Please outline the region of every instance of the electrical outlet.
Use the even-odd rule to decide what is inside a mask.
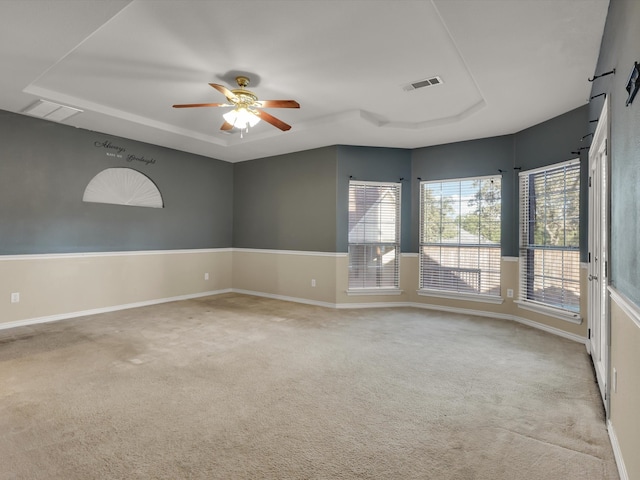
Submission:
[[[512,289],[507,289],[507,297],[509,298],[513,298],[514,294],[514,290]]]
[[[205,273],[204,276],[204,280],[209,280],[209,273]]]
[[[311,279],[311,287],[316,287],[316,279]]]
[[[19,303],[20,301],[20,293],[18,292],[14,292],[16,293],[11,293],[11,303]]]

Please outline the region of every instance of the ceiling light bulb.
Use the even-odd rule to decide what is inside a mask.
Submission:
[[[260,120],[260,118],[243,107],[240,107],[223,114],[225,121],[237,128],[243,129],[247,129],[256,125]]]

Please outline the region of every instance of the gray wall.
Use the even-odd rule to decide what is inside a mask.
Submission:
[[[510,135],[417,149],[412,152],[412,174],[416,192],[413,197],[413,216],[412,227],[413,251],[418,251],[419,233],[419,196],[418,187],[420,178],[425,181],[492,175],[500,175],[499,170],[503,170],[502,179],[502,255],[517,256],[517,226],[518,216],[517,199],[514,195],[513,168],[513,136]]]
[[[640,62],[640,2],[636,0],[611,0],[607,22],[601,46],[600,55],[595,73],[600,74],[616,68],[616,74],[598,79],[592,84],[592,96],[607,92],[610,102],[611,135],[610,142],[611,176],[611,266],[610,279],[614,287],[640,306],[640,97],[638,93],[632,106],[626,107],[625,103],[628,95],[625,89],[634,61]],[[603,103],[603,97],[598,97],[589,104],[589,119],[598,119]],[[592,122],[590,132],[595,131],[596,125]]]
[[[348,252],[348,194],[350,177],[360,181],[401,182],[401,252],[417,251],[411,249],[412,224],[411,217],[412,184],[411,179],[411,150],[388,148],[345,146],[338,146],[337,184],[336,239],[336,252]]]
[[[418,177],[429,180],[498,174],[503,169],[503,255],[518,256],[517,166],[528,169],[569,159],[571,150],[576,149],[587,125],[586,106],[516,134],[411,150],[373,147],[335,146],[233,164],[6,112],[0,112],[0,254],[12,254],[228,247],[333,252],[346,252],[348,239],[348,177],[366,181],[402,181],[401,249],[405,252],[418,252]],[[158,209],[86,203],[81,201],[86,184],[103,169],[118,166],[134,168],[149,176],[160,188],[166,208]],[[95,145],[106,141],[126,149],[123,159],[108,155],[115,151]],[[125,161],[129,153],[155,160],[151,164]]]
[[[230,247],[232,240],[232,165],[221,161],[67,126],[0,110],[0,254],[21,254]],[[85,187],[96,174],[109,167],[128,167],[142,172],[154,181],[163,196],[165,208],[159,209],[82,202]],[[122,158],[106,155],[117,151],[95,145],[106,141],[125,149]],[[152,165],[136,160],[128,162],[126,158],[128,154],[155,160]]]
[[[234,164],[234,185],[233,246],[239,248],[248,248],[331,252],[335,251],[336,235],[336,146],[242,162]]]
[[[588,106],[585,105],[542,123],[517,133],[514,138],[514,166],[519,167],[524,171],[573,159],[581,158],[581,197],[580,220],[580,255],[583,262],[587,260],[588,240],[587,234],[588,220],[587,210],[588,202],[588,155],[587,150],[578,150],[589,145],[589,137],[583,141],[580,139],[588,133]],[[516,184],[514,203],[516,207],[516,222],[518,217],[517,206],[518,189]],[[517,227],[513,232],[517,240]],[[579,152],[577,155],[571,152]],[[516,171],[516,183],[518,176]]]
[[[518,256],[519,212],[518,168],[525,170],[553,164],[576,158],[571,152],[577,150],[582,144],[579,140],[586,134],[587,114],[587,106],[583,106],[547,121],[514,134],[417,149],[411,153],[413,182],[416,188],[413,197],[412,237],[413,241],[412,250],[417,252],[419,236],[419,210],[418,177],[424,180],[437,180],[502,174],[502,256]],[[586,210],[587,194],[586,181],[582,181],[581,237],[581,257],[586,258]],[[582,170],[583,178],[587,175],[586,162]]]

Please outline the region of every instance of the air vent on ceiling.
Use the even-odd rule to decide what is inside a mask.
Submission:
[[[443,83],[442,79],[438,75],[433,77],[422,80],[416,81],[403,86],[403,91],[412,91],[421,88],[431,86],[439,85]]]
[[[60,122],[78,113],[82,113],[82,110],[43,100],[39,100],[22,111],[23,113],[45,119]]]

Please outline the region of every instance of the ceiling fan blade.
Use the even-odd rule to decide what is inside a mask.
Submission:
[[[204,107],[229,107],[234,106],[230,104],[218,103],[197,103],[195,104],[179,104],[173,105],[173,108],[183,108]]]
[[[220,129],[220,130],[227,131],[233,129],[233,125],[225,121],[222,125]]]
[[[237,100],[237,96],[226,87],[222,85],[219,84],[209,83],[209,85],[217,90],[225,96],[225,97],[231,101],[235,101]]]
[[[287,131],[291,129],[291,126],[282,121],[266,112],[261,110],[251,111],[263,120],[269,123],[283,131]]]
[[[299,103],[293,100],[266,100],[262,101],[255,102],[260,106],[264,108],[300,108]]]

